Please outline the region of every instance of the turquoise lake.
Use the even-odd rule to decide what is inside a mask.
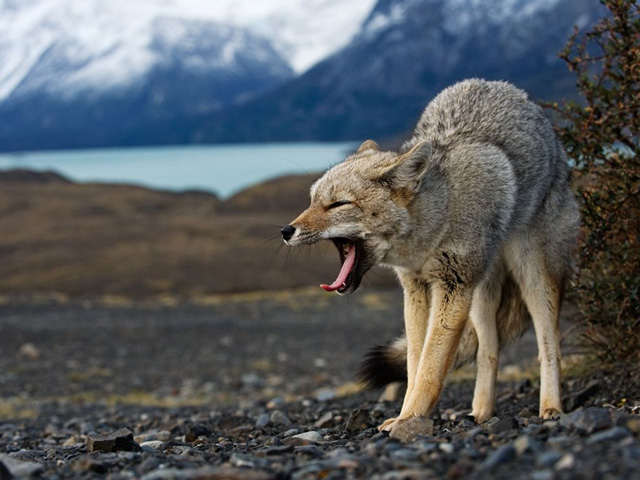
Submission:
[[[343,142],[339,143],[284,143],[159,147],[83,150],[0,154],[0,170],[15,168],[26,168],[36,170],[53,170],[75,181],[136,184],[154,188],[179,191],[192,189],[207,190],[225,198],[247,187],[271,178],[287,174],[303,174],[323,171],[342,160],[348,154],[357,148],[359,142]]]

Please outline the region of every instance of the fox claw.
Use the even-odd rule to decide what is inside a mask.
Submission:
[[[379,426],[378,429],[380,432],[385,431],[390,432],[394,426],[397,420],[397,418],[392,418],[388,419]]]
[[[559,418],[562,413],[562,409],[550,408],[540,409],[540,414],[539,416],[543,419],[555,419]]]

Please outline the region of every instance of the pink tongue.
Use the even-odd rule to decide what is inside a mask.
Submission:
[[[356,249],[355,244],[352,244],[348,252],[339,274],[335,281],[331,285],[321,284],[320,287],[327,291],[334,291],[339,289],[345,283],[350,272],[353,267],[355,260]]]

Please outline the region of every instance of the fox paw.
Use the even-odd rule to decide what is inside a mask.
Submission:
[[[560,408],[541,408],[540,411],[539,416],[543,419],[558,419],[563,412]]]
[[[493,414],[492,409],[488,408],[479,408],[474,410],[468,415],[474,419],[475,423],[479,424],[483,423],[489,419],[490,419]]]
[[[380,432],[385,431],[390,432],[391,430],[394,426],[397,420],[397,418],[391,418],[389,419],[388,419],[379,426],[378,429]]]

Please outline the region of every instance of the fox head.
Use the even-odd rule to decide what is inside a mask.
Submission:
[[[418,143],[405,153],[382,151],[374,141],[366,140],[356,152],[326,172],[311,188],[311,204],[307,209],[281,231],[284,240],[289,246],[307,245],[323,240],[332,240],[339,252],[342,268],[336,280],[330,285],[321,285],[326,291],[336,291],[340,294],[351,293],[357,289],[365,273],[376,264],[382,262],[393,248],[393,240],[405,236],[410,228],[411,220],[409,209],[428,167],[431,145],[427,142]]]

